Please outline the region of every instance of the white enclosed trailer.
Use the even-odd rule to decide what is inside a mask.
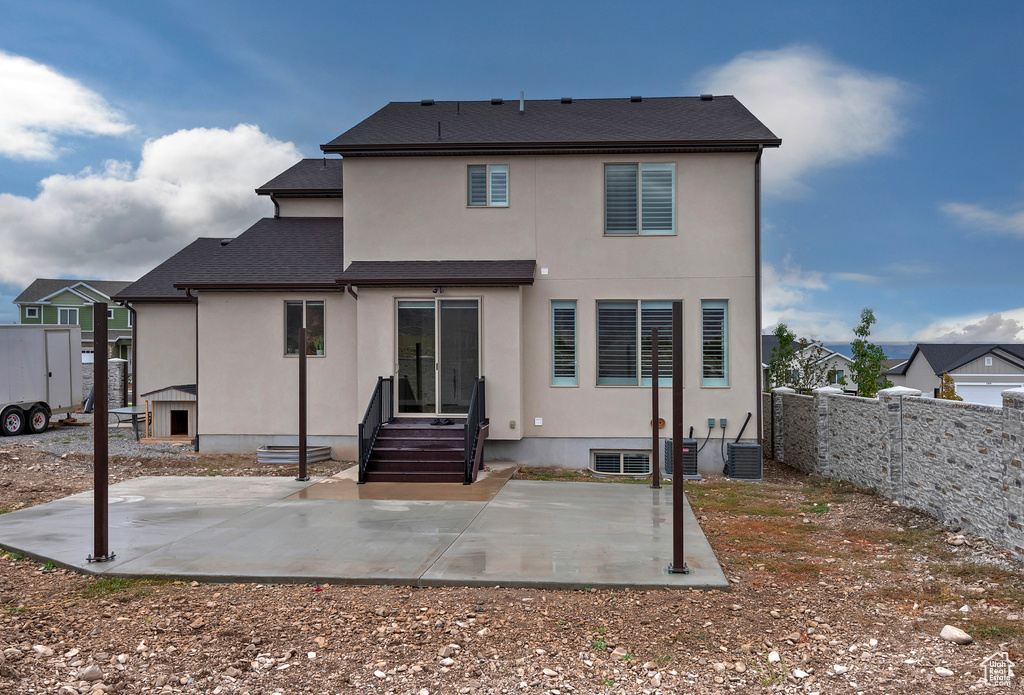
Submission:
[[[47,429],[51,415],[76,411],[82,404],[81,328],[76,326],[0,325],[0,435],[16,435],[26,431],[38,433]]]

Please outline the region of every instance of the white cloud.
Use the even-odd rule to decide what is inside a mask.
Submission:
[[[734,95],[783,141],[781,149],[769,153],[765,163],[764,186],[767,193],[792,196],[807,190],[802,180],[815,169],[844,164],[889,151],[906,126],[902,111],[915,91],[909,85],[889,76],[869,73],[841,63],[818,50],[804,46],[793,46],[777,50],[744,53],[724,65],[706,70],[697,77],[698,91]]]
[[[841,272],[832,274],[836,279],[864,284],[879,284],[882,280],[877,276],[868,274],[848,272]]]
[[[255,195],[253,190],[302,158],[293,144],[272,139],[255,125],[241,124],[230,130],[201,128],[181,131],[145,143],[138,168],[126,162],[107,161],[99,172],[88,169],[75,176],[57,175],[45,178],[35,199],[0,193],[0,281],[25,286],[34,278],[65,276],[104,279],[134,280],[199,236],[233,236],[272,210],[269,200]]]
[[[934,323],[919,331],[914,335],[914,339],[920,342],[993,343],[1024,342],[1024,308],[981,316],[945,319]]]
[[[1024,210],[1014,211],[997,211],[973,204],[957,203],[949,203],[941,206],[942,211],[965,226],[991,232],[1002,233],[1024,238]]]
[[[845,340],[850,333],[850,328],[842,323],[834,314],[808,310],[802,307],[810,302],[812,293],[828,289],[820,272],[802,270],[787,257],[780,268],[766,262],[762,267],[762,327],[772,328],[781,322],[786,324],[797,336],[827,341]]]
[[[51,68],[23,57],[0,52],[0,137],[0,155],[26,159],[51,159],[57,156],[55,136],[61,134],[88,135],[122,135],[132,128],[120,114],[110,107],[102,97],[78,82],[62,75]]]

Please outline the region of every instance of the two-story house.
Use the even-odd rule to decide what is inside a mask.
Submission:
[[[82,330],[82,351],[87,354],[95,351],[93,340],[93,304],[98,301],[107,303],[108,333],[108,344],[104,353],[110,358],[132,359],[132,317],[128,310],[113,303],[111,297],[132,284],[124,281],[80,280],[74,279],[36,279],[12,302],[19,307],[19,323],[27,325],[79,325]]]
[[[408,423],[407,447],[429,427],[459,427],[484,376],[488,434],[485,457],[609,472],[646,472],[651,435],[651,328],[660,328],[661,374],[669,374],[671,302],[683,301],[684,421],[703,436],[711,417],[733,440],[750,413],[743,440],[760,437],[760,166],[762,151],[781,142],[732,96],[574,100],[392,103],[322,147],[327,159],[304,160],[256,191],[275,202],[275,218],[262,220],[233,240],[200,239],[117,295],[137,311],[139,393],[179,384],[197,384],[199,448],[205,451],[250,451],[261,445],[294,443],[297,430],[297,359],[299,350],[307,350],[309,442],[334,446],[336,457],[356,458],[360,423],[384,378],[396,424]],[[700,461],[702,471],[722,470],[718,449],[707,448]],[[670,377],[662,377],[662,414],[670,413]],[[306,347],[297,340],[302,326],[308,331]]]

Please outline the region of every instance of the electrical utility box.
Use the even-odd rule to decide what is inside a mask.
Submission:
[[[704,480],[699,473],[697,463],[697,440],[685,437],[682,441],[682,458],[683,480]],[[672,439],[665,440],[664,462],[666,475],[672,476],[673,472],[673,449],[674,445]]]
[[[4,435],[16,435],[26,431],[37,433],[46,429],[53,414],[76,411],[82,404],[82,371],[81,330],[79,326],[0,325],[0,432]]]
[[[728,460],[728,477],[733,480],[740,480],[756,482],[762,482],[762,457],[760,444],[741,442],[733,442],[727,444]]]

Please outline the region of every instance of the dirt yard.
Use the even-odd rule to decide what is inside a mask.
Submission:
[[[809,478],[768,462],[763,485],[716,480],[686,485],[689,499],[733,587],[731,592],[595,591],[277,585],[197,584],[185,577],[171,582],[95,579],[9,554],[0,558],[0,693],[136,693],[290,694],[607,693],[912,693],[1021,692],[1021,676],[1002,689],[984,685],[983,660],[999,652],[1024,667],[1024,577],[1021,566],[983,541],[941,530],[933,521],[850,487]],[[54,455],[6,438],[0,441],[0,512],[38,504],[92,488],[91,460],[82,454]],[[254,457],[181,455],[113,460],[111,482],[146,475],[295,475],[297,471],[259,466]],[[585,475],[531,469],[520,475],[537,479],[587,480]],[[939,638],[945,624],[964,629],[974,640],[965,646]],[[346,464],[331,462],[310,467],[313,476],[333,473]]]

